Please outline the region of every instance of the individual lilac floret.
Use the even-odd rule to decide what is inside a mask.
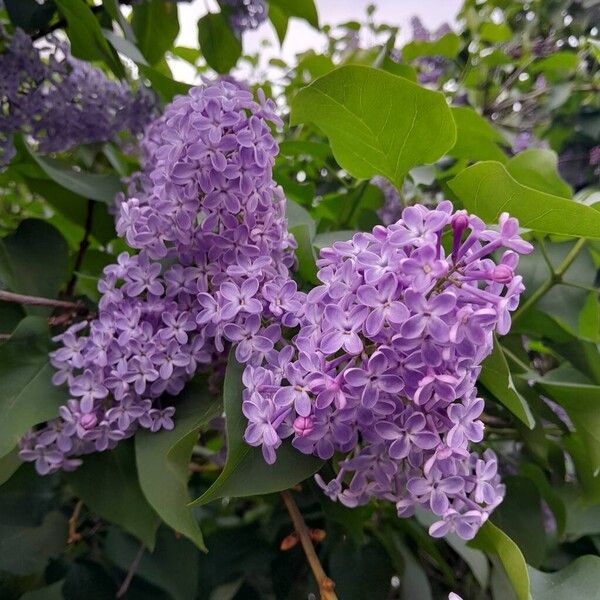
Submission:
[[[0,54],[0,169],[8,163],[14,154],[12,136],[20,131],[35,140],[41,153],[60,152],[78,145],[115,139],[120,132],[141,133],[153,116],[156,104],[154,94],[142,85],[134,94],[127,83],[108,79],[102,71],[72,56],[66,43],[54,38],[45,40],[46,47],[36,48],[27,34],[18,28],[9,39],[0,27],[0,45],[5,44]]]
[[[380,226],[322,250],[318,261],[320,285],[309,292],[293,342],[278,341],[262,362],[245,368],[244,412],[249,422],[245,441],[262,448],[266,461],[273,462],[282,440],[288,437],[299,451],[329,460],[336,452],[346,456],[338,460],[338,476],[330,484],[317,479],[325,493],[349,506],[364,504],[373,498],[395,502],[400,517],[411,516],[418,505],[430,510],[439,519],[430,527],[431,536],[441,536],[453,531],[470,540],[503,496],[495,455],[489,450],[480,456],[470,451],[470,445],[483,440],[483,400],[477,397],[476,382],[482,360],[492,351],[494,333],[505,334],[510,326],[510,312],[516,309],[523,288],[521,277],[515,274],[519,253],[531,252],[532,246],[518,236],[518,222],[503,213],[497,228],[488,229],[481,220],[462,211],[453,214],[451,204],[445,200],[434,211],[418,205],[404,209],[401,219],[388,227]],[[448,239],[448,252],[441,240]]]
[[[154,431],[173,428],[173,407],[161,405],[163,394],[177,394],[198,369],[219,364],[224,352],[234,343],[238,360],[258,365],[281,338],[280,324],[296,326],[305,297],[291,280],[288,269],[294,265],[294,240],[287,231],[284,191],[273,182],[272,168],[278,148],[268,123],[280,124],[272,103],[260,95],[260,103],[255,102],[251,93],[226,81],[192,89],[188,95],[176,98],[161,117],[148,128],[143,144],[146,156],[143,172],[131,183],[137,195],[122,202],[116,229],[139,254],[121,253],[116,263],[105,268],[99,287],[101,294],[97,318],[87,325],[78,323],[56,338],[62,345],[51,354],[55,384],[67,383],[72,399],[61,409],[59,418],[23,438],[21,457],[35,462],[42,473],[75,466],[78,455],[111,448],[141,427]],[[254,440],[273,442],[269,428],[257,428]],[[261,415],[266,409],[260,404],[248,414]]]

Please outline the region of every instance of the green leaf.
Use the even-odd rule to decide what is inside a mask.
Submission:
[[[158,433],[139,431],[135,438],[137,469],[142,491],[153,508],[168,525],[188,538],[200,549],[206,550],[199,524],[188,506],[189,500],[188,486],[189,472],[188,466],[193,447],[196,443],[199,429],[220,412],[219,402],[214,396],[210,396],[203,385],[193,379],[178,399],[176,406],[175,427],[171,432],[164,430]]]
[[[532,600],[542,600],[589,599],[597,598],[600,587],[600,556],[585,555],[579,557],[566,567],[554,573],[545,573],[529,567],[529,574],[531,582],[531,594]]]
[[[56,11],[56,6],[53,1],[49,1],[41,5],[35,0],[4,0],[4,4],[12,23],[17,26],[27,31],[38,30],[46,26]]]
[[[520,184],[510,175],[504,166],[496,162],[481,162],[462,171],[448,184],[453,192],[459,197],[465,207],[487,222],[495,222],[501,213],[506,211],[519,220],[521,227],[528,228],[541,232],[600,239],[600,211],[556,196],[538,191]]]
[[[117,54],[104,37],[98,21],[88,5],[80,0],[54,0],[67,21],[67,33],[71,42],[71,50],[74,56],[87,60],[99,59],[104,61],[111,69],[117,78],[125,78],[125,70]]]
[[[15,447],[12,451],[0,458],[0,485],[4,484],[17,470],[22,464],[22,462],[18,454],[18,447]]]
[[[320,250],[327,247],[331,247],[336,241],[346,241],[351,240],[353,236],[358,232],[354,230],[341,230],[339,231],[335,231],[318,234],[315,237],[313,241],[313,245]]]
[[[179,32],[179,24],[176,3],[162,0],[146,0],[134,7],[131,23],[133,31],[136,37],[138,48],[151,65],[155,65],[163,58],[166,51],[172,48],[174,42]]]
[[[383,175],[399,186],[407,172],[416,165],[435,162],[455,144],[456,131],[451,112],[442,94],[425,89],[403,78],[369,67],[352,65],[338,68],[323,76],[298,92],[292,103],[291,124],[311,121],[321,128],[329,138],[335,158],[342,167],[357,178],[366,179],[378,174]]]
[[[229,356],[225,379],[223,396],[226,421],[227,451],[228,451],[225,467],[217,479],[205,493],[191,504],[203,504],[226,496],[243,497],[276,492],[286,489],[304,480],[316,472],[324,462],[315,457],[302,454],[288,443],[283,443],[277,451],[277,461],[271,466],[265,462],[260,448],[250,446],[242,439],[247,422],[241,410],[243,385],[242,380],[244,366],[236,362],[233,348]]]
[[[510,159],[506,165],[507,170],[511,176],[521,184],[537,190],[563,198],[572,198],[572,189],[560,176],[557,169],[558,157],[556,153],[550,150],[542,149],[527,149]]]
[[[14,332],[8,342],[0,346],[0,458],[11,451],[24,433],[33,426],[57,416],[58,407],[66,402],[68,398],[65,391],[52,384],[51,380],[54,370],[48,362],[48,353],[51,348],[47,323],[44,318],[31,316],[24,319]]]
[[[113,451],[93,454],[86,456],[81,467],[66,476],[68,480],[84,503],[99,516],[122,527],[126,531],[140,539],[151,551],[154,547],[155,536],[159,521],[158,516],[149,505],[141,490],[137,475],[133,442],[121,442]],[[115,497],[120,500],[115,503]]]
[[[221,13],[208,13],[198,21],[198,31],[200,47],[203,55],[208,65],[218,73],[226,73],[235,66],[242,53],[242,46],[240,41],[234,34],[229,26],[225,16]]]
[[[136,44],[136,39],[131,27],[130,23],[124,16],[120,9],[120,5],[118,0],[102,0],[102,4],[104,9],[112,19],[118,23],[127,40],[133,44]]]
[[[280,8],[272,4],[269,7],[268,16],[276,32],[280,45],[283,45],[287,33],[289,18]]]
[[[552,53],[552,54],[533,63],[530,70],[536,73],[540,72],[545,73],[556,71],[571,72],[575,70],[578,64],[578,56],[576,52],[568,51],[560,51]]]
[[[488,520],[481,528],[474,539],[469,544],[470,546],[481,550],[489,554],[497,555],[512,585],[518,600],[529,600],[529,576],[525,560],[519,548],[512,539],[496,526]]]
[[[87,199],[97,200],[111,204],[114,200],[116,193],[123,191],[120,180],[115,174],[96,174],[74,169],[62,161],[48,157],[42,157],[29,150],[29,152],[35,161],[51,179],[66,189]]]
[[[279,144],[280,155],[303,158],[304,157],[310,157],[322,163],[326,161],[330,155],[330,150],[329,145],[323,142],[319,142],[303,140],[286,140]]]
[[[194,66],[195,66],[201,54],[199,50],[195,48],[184,47],[182,46],[177,46],[171,50],[172,54]]]
[[[461,39],[457,34],[449,32],[438,39],[433,41],[416,40],[409,43],[402,48],[402,60],[410,62],[417,58],[425,56],[429,57],[440,56],[450,59],[454,59],[461,49]]]
[[[496,160],[500,162],[506,162],[506,156],[499,146],[504,141],[502,137],[486,119],[469,107],[452,107],[452,113],[456,126],[457,135],[456,143],[449,153],[452,157],[476,160]]]
[[[139,65],[139,69],[141,74],[150,81],[154,90],[161,96],[162,100],[166,103],[170,102],[177,95],[184,95],[188,93],[192,86],[188,84],[174,80],[166,75],[151,67]]]
[[[485,359],[483,363],[479,379],[485,386],[496,398],[528,427],[531,429],[535,426],[535,421],[528,404],[524,397],[518,392],[515,386],[502,348],[495,338],[492,354]]]
[[[484,22],[479,31],[480,39],[493,43],[505,42],[511,39],[512,32],[509,26],[504,23],[500,23]]]
[[[583,308],[579,313],[578,328],[580,336],[583,338],[596,342],[600,342],[600,304],[598,301],[598,294],[595,292],[589,292]]]
[[[161,527],[157,533],[156,546],[153,552],[144,552],[136,570],[136,576],[140,577],[155,586],[167,592],[172,600],[191,600],[197,597],[199,578],[199,559],[197,550],[187,539],[178,539],[174,532],[165,527]],[[126,573],[139,550],[139,543],[123,534],[114,528],[110,528],[106,540],[106,552],[109,558]]]
[[[62,588],[64,584],[64,580],[59,580],[51,585],[27,592],[20,597],[20,600],[63,600],[64,598],[62,591]]]
[[[56,298],[68,275],[68,248],[64,239],[54,227],[44,221],[36,219],[28,219],[21,222],[15,232],[0,240],[0,287],[7,287],[11,292],[48,298]],[[25,306],[27,312],[33,314],[48,314],[48,308]]]
[[[68,527],[67,518],[59,512],[54,511],[47,513],[42,523],[38,526],[27,527],[20,524],[0,524],[0,570],[9,572],[18,575],[26,575],[42,572],[50,558],[58,557],[64,549],[67,537]]]
[[[123,54],[135,62],[142,65],[148,65],[146,60],[136,45],[127,39],[118,35],[112,31],[106,29],[102,29],[103,34],[105,37],[117,51]]]
[[[275,7],[281,11],[286,17],[297,17],[306,20],[309,24],[318,29],[319,27],[319,23],[317,10],[313,0],[270,0],[269,5],[269,14],[271,17],[271,10]]]

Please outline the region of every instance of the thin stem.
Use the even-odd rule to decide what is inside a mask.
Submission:
[[[125,596],[145,551],[146,548],[144,543],[142,542],[129,568],[125,578],[116,594],[115,598],[121,598]]]
[[[310,531],[307,526],[289,490],[281,492],[283,501],[290,516],[296,532],[298,535],[308,562],[319,587],[321,600],[338,600],[334,590],[335,584],[326,574],[315,551],[310,535]]]
[[[600,288],[595,287],[591,286],[587,286],[563,280],[561,283],[566,286],[571,287],[598,294],[600,294]]]
[[[540,250],[543,258],[547,265],[550,272],[551,273],[555,272],[554,271],[554,267],[551,261],[546,248],[545,243],[543,238],[541,238],[539,244]]]
[[[81,535],[77,531],[77,522],[79,518],[84,502],[80,499],[76,504],[72,514],[68,521],[68,535],[67,544],[73,544],[81,539]]]
[[[554,271],[549,279],[540,286],[513,315],[512,322],[515,323],[532,307],[556,284],[561,282],[562,277],[574,261],[579,253],[585,246],[587,240],[584,238],[580,238]]]
[[[41,297],[24,295],[10,292],[4,290],[0,290],[0,301],[36,306],[41,306],[70,309],[79,309],[83,306],[81,304],[68,301],[57,300]]]
[[[94,204],[93,200],[88,199],[87,204],[86,219],[84,229],[84,234],[79,246],[73,269],[73,274],[67,286],[66,291],[67,296],[72,296],[77,282],[77,273],[81,268],[85,254],[90,244],[89,238],[90,238],[93,221]]]

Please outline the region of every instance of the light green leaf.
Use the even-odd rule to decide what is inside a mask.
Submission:
[[[241,410],[243,385],[242,380],[244,366],[236,362],[233,349],[229,355],[224,387],[224,402],[228,451],[225,467],[217,479],[205,493],[192,503],[203,504],[225,496],[242,497],[271,493],[286,489],[306,479],[319,469],[323,462],[315,457],[306,455],[293,448],[290,443],[283,443],[277,451],[277,461],[271,466],[265,462],[260,448],[250,446],[242,439],[247,422]]]
[[[536,73],[541,72],[546,73],[554,71],[573,72],[578,65],[578,56],[576,52],[568,51],[558,51],[560,52],[555,52],[548,56],[536,61],[531,67],[531,70]]]
[[[600,212],[583,205],[521,185],[508,172],[504,166],[496,162],[481,162],[462,171],[449,183],[450,188],[460,199],[466,208],[487,222],[495,222],[501,213],[506,211],[519,220],[521,227],[528,228],[541,232],[600,239]]]
[[[357,178],[366,179],[378,174],[386,176],[399,187],[405,175],[415,165],[434,162],[448,151],[456,141],[456,130],[451,112],[442,94],[425,89],[405,79],[380,70],[368,67],[352,65],[338,68],[323,76],[298,92],[292,103],[291,124],[312,121],[329,137],[335,158],[342,167]]]
[[[402,60],[410,62],[417,58],[425,56],[429,57],[440,56],[450,59],[454,59],[461,49],[461,39],[456,33],[448,32],[438,39],[433,41],[416,40],[409,43],[402,48]]]
[[[582,310],[580,311],[578,321],[578,329],[581,337],[595,342],[600,342],[600,304],[598,300],[598,294],[594,292],[589,292],[586,301]]]
[[[52,384],[51,379],[54,372],[48,361],[48,352],[51,348],[48,327],[45,318],[31,316],[24,319],[14,332],[8,342],[0,346],[0,458],[11,451],[24,433],[33,426],[57,416],[58,407],[66,402],[68,397],[65,391]]]
[[[135,62],[142,65],[148,65],[146,60],[136,45],[127,39],[118,35],[112,31],[104,29],[102,31],[105,37],[117,51],[126,56]]]
[[[177,10],[177,4],[173,2],[166,2],[162,0],[145,0],[144,2],[134,7],[131,25],[137,40],[138,48],[151,65],[156,65],[164,56],[165,52],[171,48],[179,32],[179,24]]]
[[[65,163],[49,157],[42,157],[29,150],[31,155],[35,161],[50,178],[63,187],[87,199],[97,200],[111,204],[114,200],[116,194],[122,190],[120,179],[114,174],[97,174],[86,172],[82,170],[75,170]]]
[[[88,5],[80,0],[55,0],[57,6],[68,22],[67,33],[71,42],[71,52],[76,56],[88,60],[100,59],[104,61],[118,78],[125,78],[125,71],[117,54],[104,37],[98,21]]]
[[[201,54],[199,50],[195,48],[191,48],[182,46],[177,46],[171,50],[172,54],[194,66],[195,66]]]
[[[208,65],[218,73],[226,73],[235,66],[242,53],[242,46],[240,41],[233,33],[225,17],[222,13],[208,13],[198,21],[198,31],[200,47],[203,55]]]
[[[509,174],[521,184],[537,190],[558,196],[562,198],[572,198],[572,189],[560,176],[557,169],[558,157],[556,153],[550,150],[542,149],[528,149],[511,158],[505,166]]]
[[[479,379],[485,386],[496,398],[528,427],[531,429],[535,426],[535,421],[528,404],[524,397],[518,392],[513,381],[503,350],[495,338],[492,354],[485,359],[483,363]]]
[[[141,490],[137,475],[133,442],[121,442],[113,451],[93,454],[85,457],[82,466],[67,475],[67,479],[74,488],[76,493],[92,511],[101,517],[120,526],[126,531],[139,538],[151,551],[154,547],[155,535],[160,519],[149,505]],[[120,500],[115,503],[115,497]]]
[[[457,134],[456,143],[449,153],[452,157],[476,160],[496,160],[500,162],[506,162],[506,156],[499,146],[504,141],[502,137],[486,119],[469,107],[452,107],[452,113],[456,126]]]
[[[476,536],[469,544],[470,546],[481,550],[489,554],[497,555],[512,585],[518,600],[529,600],[529,576],[525,560],[519,548],[512,539],[508,536],[500,529],[488,520],[480,529]]]
[[[594,599],[599,597],[600,583],[600,557],[591,555],[585,555],[579,557],[566,567],[554,573],[545,573],[529,567],[529,574],[531,582],[531,594],[532,600],[564,600],[568,598],[575,600]]]
[[[306,20],[309,24],[318,29],[319,27],[319,23],[317,10],[313,0],[270,0],[269,5],[269,14],[273,7],[275,7],[281,11],[286,17],[297,17]]]
[[[153,88],[160,96],[165,103],[171,102],[174,97],[178,95],[184,95],[188,93],[192,86],[188,84],[174,80],[161,72],[151,67],[139,65],[140,73],[149,80]]]
[[[503,23],[484,22],[479,31],[480,39],[493,43],[498,43],[510,40],[512,33],[510,28],[507,24]]]
[[[175,428],[170,431],[164,430],[158,433],[139,431],[135,438],[137,469],[142,491],[153,508],[168,525],[188,538],[202,550],[206,549],[198,522],[188,506],[189,498],[188,487],[189,471],[188,467],[193,447],[197,440],[199,429],[220,412],[219,400],[209,394],[199,381],[192,380],[176,402]]]

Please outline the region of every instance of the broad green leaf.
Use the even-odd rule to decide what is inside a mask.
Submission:
[[[31,155],[35,161],[50,178],[63,187],[87,199],[97,200],[111,204],[114,200],[116,194],[122,190],[120,179],[114,174],[97,174],[86,172],[82,170],[75,170],[65,163],[56,159],[40,156],[29,150]]]
[[[448,184],[453,192],[458,196],[466,208],[487,222],[495,222],[504,210],[518,219],[521,227],[549,233],[600,239],[600,211],[557,196],[538,191],[520,184],[513,178],[501,163],[488,161],[476,164],[462,171]]]
[[[145,551],[136,570],[136,576],[140,577],[155,586],[167,592],[172,600],[191,600],[197,597],[199,578],[198,550],[186,539],[178,539],[176,533],[164,526],[157,531],[156,546],[152,552]],[[133,539],[124,535],[121,531],[111,527],[106,538],[106,553],[111,560],[126,573],[139,550],[139,544]]]
[[[287,33],[289,18],[278,6],[271,4],[269,7],[268,16],[276,32],[280,45],[283,45]]]
[[[104,9],[112,19],[118,23],[127,40],[133,44],[137,42],[129,21],[124,16],[120,9],[120,5],[118,0],[102,0],[103,7]]]
[[[24,433],[33,426],[57,416],[58,407],[66,402],[68,397],[64,390],[52,384],[51,380],[54,370],[48,362],[48,353],[51,348],[48,327],[44,318],[31,316],[24,319],[19,325],[7,343],[0,346],[0,458],[11,451]]]
[[[76,493],[92,511],[101,517],[120,526],[126,531],[140,539],[151,551],[154,547],[155,535],[160,519],[149,505],[141,490],[137,475],[133,442],[121,442],[113,451],[93,454],[85,457],[82,466],[67,475],[68,482],[74,487]],[[115,497],[120,500],[115,503]]]
[[[493,555],[497,555],[512,585],[518,600],[529,600],[529,576],[525,560],[519,548],[511,538],[489,520],[481,528],[476,536],[468,545]]]
[[[243,497],[276,492],[286,489],[306,479],[319,469],[324,462],[314,457],[302,454],[288,443],[283,443],[277,451],[277,461],[272,465],[267,465],[259,448],[249,446],[243,439],[247,421],[241,410],[243,385],[242,380],[244,366],[236,362],[233,348],[229,356],[225,379],[223,396],[226,421],[227,451],[227,459],[224,469],[209,489],[191,504],[203,504],[216,499],[228,496]]]
[[[521,184],[537,190],[558,196],[562,198],[572,198],[572,189],[560,176],[557,169],[558,157],[556,153],[550,150],[542,149],[528,149],[511,158],[505,166],[509,174]]]
[[[203,55],[208,65],[218,73],[226,73],[235,66],[242,53],[242,48],[240,40],[233,33],[225,17],[222,13],[208,13],[198,21],[198,31],[200,47]]]
[[[56,4],[52,1],[48,1],[43,4],[41,4],[35,0],[4,0],[4,5],[13,24],[27,31],[32,31],[41,29],[46,26],[56,11]]]
[[[479,31],[480,39],[493,43],[507,42],[511,38],[512,34],[510,27],[504,23],[484,22]]]
[[[555,52],[548,56],[538,60],[531,66],[531,70],[536,73],[541,72],[546,73],[554,71],[573,72],[577,66],[579,58],[576,52],[570,51],[558,51],[560,52]]]
[[[12,451],[0,458],[0,485],[4,484],[17,470],[22,464],[22,462],[18,455],[18,449],[16,446]]]
[[[275,7],[281,11],[286,17],[297,17],[306,20],[309,24],[318,29],[319,25],[318,15],[314,0],[270,0],[269,5],[269,12]]]
[[[58,557],[64,549],[67,536],[68,527],[67,518],[57,511],[48,512],[40,526],[27,527],[20,524],[0,524],[0,570],[19,575],[27,575],[35,573],[42,573],[49,559]]]
[[[162,0],[146,0],[134,7],[131,23],[133,31],[136,37],[138,48],[151,65],[156,65],[164,56],[165,52],[171,48],[179,32],[179,24],[176,3]]]
[[[452,113],[457,131],[456,143],[449,153],[452,157],[476,160],[496,160],[500,162],[506,162],[506,156],[499,146],[504,140],[501,136],[486,119],[469,107],[452,107]]]
[[[454,533],[450,533],[444,537],[444,541],[466,562],[480,586],[484,589],[488,586],[490,575],[490,569],[488,561],[484,553],[479,550],[469,547],[464,540]]]
[[[531,594],[532,600],[542,600],[589,599],[598,598],[598,593],[600,589],[600,557],[591,555],[585,555],[577,558],[566,567],[554,573],[545,573],[529,567],[529,573],[531,584]]]
[[[410,42],[402,48],[402,60],[410,62],[417,58],[425,56],[427,57],[440,56],[450,59],[454,59],[459,52],[461,47],[461,39],[456,33],[448,32],[438,39],[433,41],[417,40]]]
[[[326,161],[330,154],[330,150],[329,145],[323,142],[319,142],[303,140],[288,140],[280,143],[279,145],[280,155],[282,155],[302,158],[305,157],[310,157],[322,163]]]
[[[316,124],[329,138],[335,158],[342,167],[357,178],[366,179],[378,174],[385,176],[400,187],[406,173],[415,165],[434,162],[448,151],[456,141],[456,130],[451,112],[442,94],[425,89],[405,79],[377,69],[353,65],[340,67],[323,76],[298,92],[292,103],[291,124],[310,121]]]
[[[600,342],[600,304],[598,301],[598,294],[594,292],[589,292],[583,308],[579,314],[578,324],[581,337],[596,342]]]
[[[139,69],[141,74],[150,81],[154,90],[157,92],[165,103],[171,102],[174,97],[178,95],[184,95],[188,93],[192,86],[188,84],[174,80],[161,72],[151,67],[139,65]]]
[[[199,429],[220,412],[219,400],[209,394],[200,382],[192,380],[179,397],[176,405],[175,426],[174,430],[155,433],[140,430],[135,438],[136,456],[138,476],[142,490],[148,501],[161,518],[172,528],[184,535],[202,550],[206,550],[199,525],[188,505],[189,501],[188,485],[189,473],[188,467],[193,447],[196,443]]]
[[[415,67],[393,60],[389,56],[385,56],[381,65],[382,69],[394,75],[401,76],[417,84],[418,77]]]
[[[135,62],[142,65],[149,65],[143,55],[137,47],[137,46],[127,39],[118,35],[112,31],[104,29],[102,31],[105,37],[117,51],[126,56]]]
[[[60,11],[68,22],[67,33],[71,42],[71,50],[74,55],[86,60],[92,60],[99,59],[104,61],[118,78],[125,78],[125,71],[117,54],[104,37],[99,23],[88,5],[80,0],[54,0]]]
[[[195,48],[184,47],[182,46],[177,46],[171,50],[172,54],[194,66],[195,66],[198,60],[201,55],[199,50]]]
[[[485,386],[496,398],[528,427],[531,429],[535,426],[535,421],[528,404],[524,397],[518,392],[515,386],[503,350],[495,338],[492,354],[485,359],[483,363],[479,379]]]
[[[42,220],[28,219],[21,222],[15,232],[0,240],[0,288],[4,287],[15,293],[51,298],[56,298],[68,275],[68,249],[65,240],[55,228]],[[48,308],[25,306],[26,312],[33,314],[48,314]]]
[[[503,482],[506,486],[506,494],[504,500],[494,511],[491,516],[491,521],[510,537],[519,548],[528,564],[539,567],[545,558],[547,540],[544,525],[544,519],[542,511],[541,497],[535,484],[529,478],[517,476],[508,476],[503,478]]]

